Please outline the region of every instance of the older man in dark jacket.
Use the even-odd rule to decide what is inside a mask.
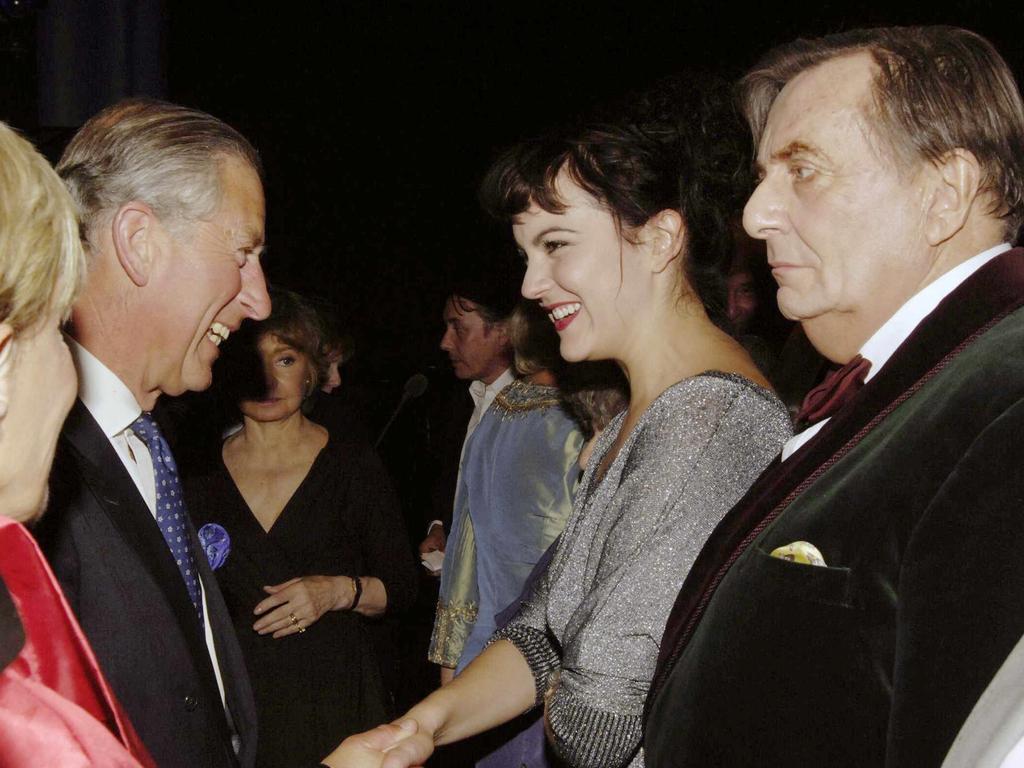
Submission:
[[[715,532],[683,586],[663,640],[659,668],[648,703],[645,746],[648,766],[938,766],[976,700],[1024,631],[1024,452],[1021,447],[1024,418],[1024,252],[1011,249],[1024,213],[1024,115],[1018,90],[1004,62],[984,39],[953,28],[867,29],[789,45],[771,54],[742,81],[746,110],[758,142],[759,184],[747,206],[743,223],[751,235],[765,239],[783,313],[801,322],[814,347],[843,368],[805,406],[803,428]]]

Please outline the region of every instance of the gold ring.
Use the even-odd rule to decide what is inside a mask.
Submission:
[[[298,624],[298,620],[294,613],[290,613],[289,617],[292,625],[296,625]]]
[[[301,626],[298,626],[298,632],[300,633],[304,633],[306,630],[306,628]]]

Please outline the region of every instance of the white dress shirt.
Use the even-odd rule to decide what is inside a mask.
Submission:
[[[143,411],[127,386],[96,357],[70,337],[66,337],[78,375],[79,383],[78,397],[98,424],[117,454],[155,519],[156,515],[156,497],[153,464],[148,448],[132,431],[131,426]],[[224,687],[214,644],[210,620],[204,622],[205,641],[211,660],[222,702],[226,706]],[[199,576],[204,615],[208,615],[205,589]],[[201,552],[196,552],[197,557],[206,556]]]
[[[865,378],[865,383],[874,377],[888,361],[897,349],[938,305],[945,298],[975,272],[995,257],[1012,248],[1008,243],[1001,243],[963,262],[934,280],[903,304],[861,347],[860,354],[872,364]],[[820,431],[829,420],[825,418],[793,436],[783,447],[781,461],[787,459]]]
[[[493,402],[497,394],[514,380],[514,375],[510,367],[504,371],[491,384],[486,384],[482,381],[478,380],[473,381],[468,389],[474,401],[474,409],[467,426],[466,441],[474,431],[483,415]],[[464,453],[465,440],[462,447]]]

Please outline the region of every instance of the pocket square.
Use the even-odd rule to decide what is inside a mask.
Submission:
[[[769,554],[773,557],[797,563],[825,567],[826,563],[820,551],[811,543],[804,541],[796,541],[775,549]]]
[[[231,549],[229,533],[220,525],[215,523],[207,523],[198,530],[198,538],[212,570],[220,568],[227,559]]]

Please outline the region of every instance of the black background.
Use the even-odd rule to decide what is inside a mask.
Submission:
[[[357,339],[358,354],[350,372],[367,382],[401,383],[414,370],[444,366],[436,348],[441,302],[457,259],[472,258],[481,219],[475,197],[479,180],[497,150],[606,99],[639,88],[666,74],[700,68],[737,76],[771,46],[795,37],[881,23],[950,23],[974,29],[991,38],[1020,77],[1024,56],[1018,38],[1024,16],[1017,3],[982,1],[931,4],[790,3],[773,0],[743,6],[725,2],[453,2],[168,2],[163,3],[163,47],[149,54],[161,57],[169,99],[207,110],[241,129],[263,153],[267,172],[269,254],[264,265],[272,281],[334,301]],[[0,103],[0,117],[37,136],[52,155],[55,141],[35,120],[33,15],[0,23],[0,66],[8,72]]]

